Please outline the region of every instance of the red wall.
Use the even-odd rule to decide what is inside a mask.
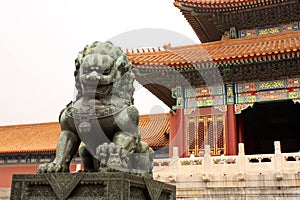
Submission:
[[[173,113],[170,118],[170,129],[169,148],[169,157],[172,157],[173,155],[173,148],[174,146],[178,147],[179,151],[179,157],[180,157],[184,156],[184,116],[183,109],[177,109],[176,112]]]
[[[39,164],[17,164],[15,165],[12,164],[8,165],[0,165],[0,188],[7,187],[11,187],[12,179],[13,174],[36,174],[36,171]],[[71,172],[74,172],[76,168],[76,164],[72,164],[70,168]]]

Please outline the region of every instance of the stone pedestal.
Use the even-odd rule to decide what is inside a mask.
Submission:
[[[38,199],[45,200],[50,199],[52,200],[57,199],[61,200],[66,199],[86,200],[89,199],[94,200],[98,199],[105,200],[171,200],[176,199],[176,190],[175,186],[156,181],[150,178],[147,178],[122,172],[98,173],[86,173],[81,172],[77,173],[58,173],[26,175],[14,175],[11,190],[11,200],[28,199]]]

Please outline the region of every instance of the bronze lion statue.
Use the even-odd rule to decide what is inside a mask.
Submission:
[[[56,156],[53,162],[41,164],[38,168],[37,173],[65,172],[69,172],[69,166],[78,149],[85,171],[104,171],[108,169],[112,169],[123,170],[131,172],[141,172],[152,173],[153,150],[147,144],[141,141],[138,123],[139,123],[139,112],[133,104],[133,94],[134,90],[133,83],[135,79],[135,75],[132,71],[132,66],[127,57],[120,47],[115,46],[110,42],[95,42],[87,46],[79,53],[75,63],[76,68],[74,73],[77,91],[76,100],[67,105],[60,115],[59,120],[61,128],[61,133],[56,150]],[[81,141],[85,144],[79,149]]]

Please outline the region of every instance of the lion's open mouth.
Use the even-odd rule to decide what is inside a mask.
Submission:
[[[84,93],[87,95],[92,95],[96,97],[101,97],[106,96],[111,92],[113,84],[112,83],[108,85],[103,85],[99,84],[96,86],[97,85],[92,86],[90,85],[86,85],[82,86],[84,87]]]

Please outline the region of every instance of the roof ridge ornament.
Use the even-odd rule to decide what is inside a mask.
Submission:
[[[136,48],[130,49],[126,49],[126,54],[134,54],[147,53],[151,53],[160,52],[165,50],[165,48],[162,48],[158,46],[159,47],[146,47]]]
[[[163,47],[165,50],[171,49],[172,47],[171,43],[166,43],[168,44],[164,44]]]

